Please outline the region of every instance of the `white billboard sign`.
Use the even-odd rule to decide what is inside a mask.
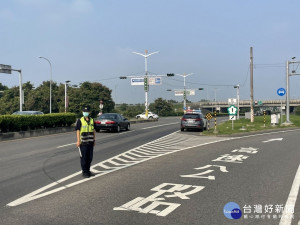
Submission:
[[[161,85],[162,83],[162,78],[160,77],[150,77],[148,78],[149,84],[150,85]]]
[[[235,98],[228,98],[228,105],[236,105],[237,103],[237,99]]]
[[[175,91],[175,96],[183,96],[184,92],[183,90],[175,90],[174,93]]]
[[[191,90],[188,90],[186,91],[187,95],[191,95],[189,96],[193,95],[194,97],[195,93],[195,90],[189,89]]]
[[[184,90],[175,90],[174,93],[175,91],[175,96],[183,96],[184,94]],[[188,96],[195,95],[195,90],[189,89],[190,90],[186,90],[186,95]]]
[[[131,85],[144,85],[144,78],[131,78]]]
[[[162,78],[160,77],[148,77],[148,84],[151,85],[161,85],[162,83]],[[135,78],[131,78],[131,85],[144,85],[144,78],[137,77]]]

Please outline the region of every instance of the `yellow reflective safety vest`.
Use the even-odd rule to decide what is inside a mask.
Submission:
[[[94,122],[92,118],[90,118],[89,124],[83,117],[80,119],[81,123],[80,136],[81,144],[92,144],[94,141]]]

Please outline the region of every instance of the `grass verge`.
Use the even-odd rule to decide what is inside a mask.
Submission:
[[[250,119],[241,119],[233,121],[233,127],[232,125],[232,121],[227,121],[223,123],[219,124],[217,124],[217,133],[216,131],[215,133],[213,120],[212,119],[210,124],[212,125],[209,131],[204,131],[203,135],[204,134],[209,135],[228,135],[240,133],[247,133],[251,132],[268,130],[283,129],[294,127],[300,127],[300,116],[298,115],[290,115],[290,121],[294,124],[287,126],[282,126],[280,123],[281,120],[279,118],[279,124],[275,125],[271,125],[271,115],[267,115],[264,120],[264,116],[256,116],[253,123],[250,122]],[[285,116],[283,116],[283,122],[286,120]]]

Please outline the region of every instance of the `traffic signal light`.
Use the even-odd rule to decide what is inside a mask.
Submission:
[[[147,91],[148,91],[148,79],[146,76],[144,79],[144,90]]]
[[[127,79],[127,77],[125,76],[120,76],[120,79]]]
[[[174,76],[174,73],[168,73],[167,76],[170,77]]]

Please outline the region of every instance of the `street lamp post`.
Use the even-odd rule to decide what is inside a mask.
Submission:
[[[67,102],[68,104],[67,97],[67,84],[71,81],[67,80],[66,82],[65,80],[65,112],[66,114],[68,105]]]
[[[145,50],[145,54],[140,53],[136,52],[132,52],[132,53],[140,55],[144,57],[145,59],[145,72],[144,81],[145,97],[145,112],[147,118],[148,116],[148,94],[149,88],[148,77],[147,60],[147,58],[151,55],[158,53],[159,53],[159,51],[148,54],[148,52],[149,51]]]
[[[233,87],[237,89],[237,119],[239,119],[239,106],[240,98],[239,89],[240,87],[238,83],[236,86]]]
[[[47,61],[48,61],[48,62],[50,66],[50,115],[52,112],[52,65],[49,59],[45,58],[46,57],[39,56],[39,58],[41,58]]]

